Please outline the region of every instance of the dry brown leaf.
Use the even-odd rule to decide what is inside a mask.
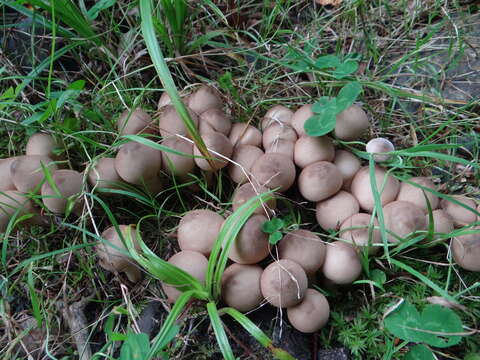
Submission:
[[[337,6],[341,5],[341,4],[343,0],[315,0],[316,3],[320,5],[328,5]]]

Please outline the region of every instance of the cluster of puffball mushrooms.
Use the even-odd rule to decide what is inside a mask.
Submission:
[[[287,317],[295,328],[303,332],[314,332],[325,325],[329,317],[329,303],[323,294],[309,287],[318,272],[332,284],[350,284],[360,276],[362,268],[359,253],[365,251],[374,256],[383,246],[377,220],[372,214],[375,203],[371,188],[370,171],[355,154],[343,149],[335,149],[334,141],[330,136],[312,137],[305,133],[304,122],[313,115],[311,105],[300,106],[295,112],[282,105],[273,106],[264,116],[259,128],[247,123],[233,123],[218,93],[212,87],[202,86],[183,99],[192,120],[198,129],[211,159],[207,161],[191,139],[185,126],[166,93],[161,96],[158,106],[158,117],[153,118],[140,108],[123,113],[117,121],[119,134],[161,134],[161,145],[174,151],[162,151],[133,141],[122,144],[114,158],[102,158],[89,165],[84,173],[57,168],[53,138],[46,134],[35,134],[28,142],[25,156],[0,160],[1,188],[0,225],[4,231],[11,216],[19,209],[24,213],[35,213],[35,206],[22,194],[34,191],[41,194],[44,205],[52,213],[65,213],[69,198],[82,192],[84,176],[93,188],[115,188],[123,183],[144,186],[150,191],[159,193],[166,176],[174,176],[180,181],[188,181],[189,175],[199,171],[209,175],[223,167],[237,187],[232,200],[233,212],[252,197],[271,190],[281,195],[296,185],[303,198],[316,204],[316,220],[324,231],[338,231],[338,241],[327,243],[318,235],[306,229],[296,229],[286,234],[276,247],[270,244],[261,226],[277,212],[275,197],[259,207],[243,226],[229,253],[231,263],[224,272],[222,283],[223,302],[243,312],[254,310],[266,301],[274,306],[287,309]],[[394,244],[417,232],[427,232],[430,215],[433,219],[434,239],[439,242],[455,229],[477,222],[477,214],[457,204],[462,203],[470,208],[480,210],[474,200],[464,196],[451,196],[456,202],[440,198],[425,189],[437,190],[435,184],[427,177],[415,177],[404,183],[390,175],[381,165],[389,160],[394,147],[387,139],[377,138],[367,142],[366,152],[372,153],[377,164],[374,171],[389,241]],[[187,212],[181,219],[177,230],[179,251],[167,261],[204,282],[209,255],[226,218],[211,209],[197,209]],[[124,272],[130,281],[138,282],[142,274],[132,259],[125,256],[125,247],[114,227],[110,227],[101,234],[113,247],[102,244],[97,247],[100,265],[108,271]],[[337,116],[333,137],[342,141],[358,140],[370,126],[368,116],[359,105],[352,105]],[[451,242],[452,255],[458,266],[471,271],[480,271],[480,231],[454,237]],[[163,288],[169,302],[175,302],[182,290],[163,283]],[[44,179],[47,166],[57,188]],[[121,232],[131,231],[132,226],[120,225]],[[72,209],[78,209],[83,203],[77,198]],[[135,230],[131,235],[136,247]],[[429,215],[426,197],[432,211]]]

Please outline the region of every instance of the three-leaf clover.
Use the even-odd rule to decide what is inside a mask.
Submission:
[[[270,220],[269,220],[262,224],[262,231],[265,233],[269,234],[269,239],[268,239],[270,244],[275,245],[282,239],[283,235],[280,230],[285,226],[285,224],[284,220],[275,217]]]

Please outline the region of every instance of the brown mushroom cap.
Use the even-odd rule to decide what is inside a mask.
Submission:
[[[202,113],[199,118],[199,129],[201,133],[210,132],[219,132],[227,136],[229,135],[232,126],[231,117],[222,110],[218,108],[211,108]]]
[[[172,104],[171,99],[168,93],[166,92],[167,91],[163,92],[158,102],[157,106],[157,110],[161,110],[164,107]]]
[[[18,211],[17,219],[24,215],[35,212],[33,207],[33,203],[23,194],[17,191],[9,190],[0,192],[0,233],[5,232],[8,226],[10,220],[13,215]]]
[[[454,226],[453,219],[448,213],[441,209],[437,209],[432,211],[433,221],[433,229],[434,233],[439,234],[448,234],[454,230]],[[429,223],[429,216],[427,213],[425,216],[427,227],[428,229]],[[433,237],[436,238],[438,237]]]
[[[389,242],[396,243],[401,241],[409,234],[417,231],[426,229],[426,222],[423,210],[414,204],[404,201],[393,201],[383,207],[383,211],[385,227],[390,233],[387,236]]]
[[[222,108],[222,102],[217,90],[215,88],[205,85],[203,85],[189,96],[187,103],[190,109],[191,109],[197,114],[201,114],[206,111],[212,108]]]
[[[343,222],[352,215],[359,213],[359,204],[355,197],[349,193],[341,190],[331,197],[317,203],[316,208],[316,218],[319,224],[324,230],[333,229],[338,229]]]
[[[234,146],[243,145],[251,145],[255,146],[260,147],[262,143],[262,135],[260,131],[256,128],[246,123],[234,123],[231,128],[229,137],[230,141]]]
[[[177,238],[180,249],[194,251],[201,253],[206,256],[210,254],[224,220],[222,216],[210,210],[202,209],[187,212],[180,221],[177,233]]]
[[[310,201],[321,201],[337,193],[342,186],[343,179],[338,169],[332,163],[325,161],[320,161],[309,165],[302,170],[298,178],[298,187],[303,197]]]
[[[259,183],[271,189],[279,188],[278,192],[285,192],[293,185],[296,175],[295,165],[291,159],[284,155],[276,153],[267,153],[258,158],[257,160],[253,165],[251,170],[253,179]]]
[[[338,169],[342,175],[343,179],[343,184],[342,188],[346,190],[350,189],[351,182],[353,178],[358,171],[361,167],[361,163],[359,158],[350,152],[343,150],[337,150],[335,153],[335,157],[333,161],[334,164]]]
[[[335,156],[335,150],[331,140],[328,136],[315,137],[304,135],[297,140],[295,144],[294,157],[295,164],[300,168],[304,168],[313,163],[320,161],[327,161],[331,162]]]
[[[251,183],[246,183],[237,188],[234,194],[232,201],[232,208],[234,212],[250,199],[255,197],[261,194],[269,191],[269,189],[263,186],[259,185],[255,185],[255,186]],[[254,214],[265,214],[266,210],[269,212],[276,208],[276,200],[273,196],[272,198],[262,205],[255,210]]]
[[[13,182],[12,176],[11,173],[11,164],[16,158],[17,157],[14,157],[10,158],[0,159],[0,191],[15,190],[16,190],[16,188]]]
[[[180,251],[171,257],[168,261],[171,264],[183,270],[192,276],[198,279],[201,283],[205,282],[206,273],[208,265],[208,261],[206,257],[202,254],[197,252],[191,251]],[[182,286],[172,286],[162,282],[162,288],[168,298],[168,301],[171,303],[175,302],[181,294],[182,290]]]
[[[117,121],[117,126],[118,130],[121,135],[133,134],[146,133],[153,133],[157,131],[156,127],[150,115],[140,108],[136,108],[136,109],[132,111],[128,110],[124,111],[121,115]]]
[[[233,261],[240,264],[254,264],[259,262],[268,256],[269,252],[269,243],[267,234],[262,231],[262,225],[268,220],[266,216],[259,214],[254,214],[247,220],[240,231],[231,248],[228,257]]]
[[[374,244],[381,244],[382,242],[380,230],[378,229],[378,221],[374,218],[373,226],[377,227],[376,229],[373,227],[371,232],[372,236],[370,241],[369,234],[369,228],[371,221],[371,216],[373,215],[362,213],[357,213],[346,219],[341,225],[339,235],[340,238],[353,245],[362,248],[369,246],[368,253],[372,255],[377,253],[380,249],[380,247]]]
[[[263,297],[260,288],[260,279],[264,269],[257,265],[244,265],[235,263],[226,268],[222,276],[222,295],[223,299],[228,306],[236,309],[242,312],[247,312],[252,310],[259,306],[263,300]]]
[[[312,111],[312,105],[308,104],[302,106],[296,110],[291,119],[291,124],[299,136],[303,136],[306,135],[305,128],[304,130],[304,125],[307,120],[315,114]]]
[[[178,113],[173,105],[168,105],[163,108],[159,118],[159,130],[162,137],[168,137],[174,135],[180,135],[189,136],[188,132],[184,124],[182,119]],[[187,107],[187,110],[190,115],[192,122],[198,127],[198,117],[191,109]]]
[[[279,140],[273,142],[269,147],[265,149],[265,153],[276,153],[282,155],[283,155],[289,158],[293,161],[294,157],[294,153],[295,143],[291,141],[283,139],[277,139]]]
[[[207,171],[212,171],[220,169],[228,165],[228,161],[224,158],[230,158],[233,152],[233,148],[232,144],[228,138],[224,135],[220,133],[216,132],[206,133],[201,136],[209,152],[210,157],[213,158],[211,161],[214,167],[212,167],[207,159],[201,158],[194,158],[196,165],[201,169]],[[193,150],[194,156],[202,156],[200,151],[194,144]],[[223,157],[221,157],[215,153],[223,155]]]
[[[56,157],[54,153],[54,149],[56,148],[57,144],[54,138],[50,134],[44,133],[36,133],[30,136],[26,146],[26,155],[38,155],[45,156],[49,157],[53,159]]]
[[[44,170],[42,168],[42,163],[52,173],[57,170],[57,166],[52,159],[46,156],[38,155],[32,155],[19,156],[11,162],[10,170],[12,177],[12,181],[19,192],[28,192],[32,191],[36,188],[39,189],[39,186],[45,178]]]
[[[193,144],[181,138],[174,136],[162,140],[162,145],[167,147],[173,150],[187,154],[188,154],[192,157],[187,156],[179,155],[166,151],[161,151],[162,163],[162,169],[167,173],[171,175],[181,176],[185,176],[194,171],[195,167],[195,162],[193,156]]]
[[[266,128],[262,136],[262,140],[263,148],[267,149],[274,143],[280,140],[284,140],[292,142],[296,142],[298,137],[295,130],[289,125],[282,124],[276,123],[278,124],[273,124]]]
[[[293,111],[282,105],[275,105],[267,111],[263,118],[261,123],[261,127],[262,131],[269,127],[270,125],[274,124],[278,124],[291,125],[291,120],[293,115]]]
[[[358,139],[368,128],[370,124],[367,115],[363,109],[358,105],[352,105],[346,109],[336,116],[336,124],[334,132],[336,138],[346,141],[350,141]]]
[[[453,257],[456,263],[461,267],[466,270],[480,272],[480,226],[477,226],[467,230],[474,233],[457,236],[451,240],[451,248]]]
[[[374,138],[369,141],[366,145],[366,152],[374,154],[373,157],[375,162],[384,162],[390,160],[391,155],[387,154],[381,154],[383,153],[387,153],[395,151],[394,145],[387,139],[383,138]]]
[[[368,212],[372,212],[375,205],[373,194],[371,188],[369,168],[370,167],[366,166],[360,169],[353,178],[350,189],[353,196],[355,196],[359,203],[361,208]],[[375,166],[375,175],[377,188],[380,193],[380,198],[382,206],[383,206],[395,200],[399,191],[400,185],[399,181],[392,176],[388,175],[384,169]],[[385,181],[385,176],[388,176],[385,185],[383,185]],[[383,186],[383,191],[381,191],[382,187]]]
[[[427,203],[425,199],[425,195],[428,199],[432,210],[438,209],[439,202],[439,198],[432,193],[410,184],[403,182],[400,185],[400,189],[396,200],[401,201],[405,201],[410,202],[416,205],[421,208],[426,212],[428,211]],[[435,185],[429,178],[425,177],[414,177],[408,180],[421,186],[428,188],[436,191],[437,190]]]
[[[96,252],[99,259],[99,263],[101,267],[108,271],[115,272],[124,272],[129,280],[134,283],[140,281],[142,277],[141,272],[138,266],[132,258],[128,256],[128,251],[114,226],[112,226],[103,231],[101,237],[107,241],[107,243],[101,243],[96,246]],[[141,249],[138,243],[135,229],[130,225],[118,225],[119,229],[125,239],[129,231],[133,242],[134,247],[139,253]]]
[[[228,166],[228,172],[233,182],[240,184],[244,183],[248,181],[247,174],[250,176],[251,169],[255,161],[265,153],[259,148],[255,146],[249,145],[240,145],[233,148],[232,162]]]
[[[281,308],[287,308],[295,305],[301,302],[305,295],[308,283],[307,277],[305,272],[299,264],[291,260],[286,259],[282,259],[272,263],[266,267],[262,274],[260,282],[262,294],[267,301],[274,306]]]
[[[314,274],[323,264],[325,256],[326,250],[325,244],[322,241],[319,236],[310,231],[299,229],[290,232],[285,235],[278,245],[278,254],[280,259],[288,259],[300,264],[305,271],[307,275]]]
[[[340,241],[336,241],[327,245],[325,259],[322,269],[324,276],[335,284],[349,284],[356,280],[360,276],[362,269],[359,257],[355,249],[352,245]]]
[[[158,177],[158,174],[161,167],[161,152],[155,149],[137,142],[129,142],[122,145],[115,159],[115,168],[119,176],[128,183],[140,185],[149,179]]]
[[[287,309],[287,317],[294,328],[303,333],[313,333],[321,329],[328,322],[330,310],[328,301],[323,294],[313,289],[307,289],[304,298],[301,303]]]
[[[455,227],[460,227],[468,225],[476,221],[476,214],[469,210],[446,199],[442,199],[440,203],[441,208],[448,214],[452,217]],[[466,196],[458,195],[453,195],[452,198],[461,203],[471,208],[475,209],[476,205],[474,201]]]
[[[94,166],[90,167],[88,174],[88,181],[92,187],[104,188],[113,189],[119,188],[119,183],[123,182],[117,172],[115,168],[115,158],[109,158],[105,157],[97,160]]]
[[[60,194],[58,194],[48,181],[42,185],[41,192],[43,204],[53,213],[65,213],[67,209],[68,199],[80,194],[82,190],[83,178],[82,174],[73,170],[58,170],[51,176]],[[78,199],[75,206],[78,211],[82,203],[81,199]]]

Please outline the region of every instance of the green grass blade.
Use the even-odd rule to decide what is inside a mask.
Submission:
[[[235,358],[229,342],[222,323],[215,303],[210,301],[207,305],[207,311],[209,315],[212,327],[214,331],[217,342],[223,355],[224,359],[229,360],[235,360]]]
[[[295,358],[287,352],[274,346],[272,340],[259,328],[251,321],[248,317],[237,310],[232,308],[224,308],[220,310],[220,311],[229,315],[235,319],[240,325],[258,341],[261,345],[270,350],[275,358],[281,360],[294,360]]]
[[[27,284],[32,305],[32,311],[35,319],[36,319],[38,328],[41,328],[42,324],[42,317],[39,303],[38,296],[37,296],[34,284],[33,273],[33,263],[30,263],[30,265],[28,269],[27,278]]]

